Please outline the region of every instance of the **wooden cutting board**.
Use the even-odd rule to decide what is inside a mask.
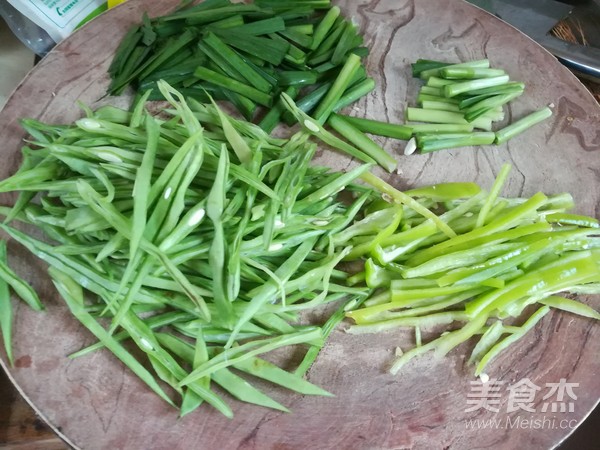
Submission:
[[[7,369],[5,354],[0,352],[0,360],[10,377],[43,418],[74,447],[89,449],[210,449],[451,448],[551,448],[570,434],[571,427],[542,429],[510,425],[518,418],[536,420],[552,415],[576,425],[592,410],[600,397],[600,326],[592,321],[557,312],[549,313],[536,328],[495,362],[487,372],[507,385],[527,379],[540,388],[563,379],[576,385],[573,413],[542,413],[542,395],[535,398],[533,413],[507,412],[508,394],[502,390],[497,414],[483,409],[466,413],[473,395],[473,368],[464,365],[470,346],[465,344],[440,361],[429,355],[409,363],[397,377],[386,372],[396,348],[413,346],[413,334],[400,330],[377,335],[354,336],[343,333],[344,325],[334,332],[308,376],[311,381],[336,394],[335,398],[309,398],[272,389],[268,393],[293,411],[289,415],[231,401],[236,415],[231,421],[206,407],[182,420],[106,351],[70,361],[65,356],[94,340],[70,315],[47,280],[43,265],[13,243],[9,244],[12,265],[41,293],[48,311],[38,314],[15,302],[17,317],[14,331],[16,367]],[[369,74],[376,79],[378,89],[348,110],[354,115],[401,122],[407,104],[413,104],[419,82],[411,78],[409,62],[422,58],[456,61],[489,57],[494,66],[506,68],[513,79],[525,81],[528,91],[508,109],[508,119],[519,117],[543,105],[554,104],[554,117],[502,146],[448,151],[427,155],[401,156],[403,143],[382,141],[386,148],[398,157],[402,174],[384,176],[400,188],[446,181],[473,181],[488,187],[504,161],[514,165],[505,195],[530,195],[540,190],[549,193],[572,192],[580,213],[600,216],[600,108],[576,78],[538,45],[506,24],[460,0],[417,1],[413,0],[336,1],[361,26],[371,53],[367,60]],[[82,28],[51,52],[24,80],[0,114],[3,164],[0,170],[1,179],[13,173],[19,165],[18,151],[24,134],[16,121],[21,117],[32,117],[51,122],[68,122],[80,117],[76,99],[95,107],[107,103],[127,105],[127,99],[102,98],[108,84],[107,68],[120,38],[145,10],[153,17],[175,7],[177,0],[131,0]],[[320,158],[335,168],[347,168],[348,159],[325,152]],[[499,428],[468,428],[469,419],[498,420]],[[581,298],[598,308],[599,297]],[[10,196],[1,197],[3,204],[12,200]]]

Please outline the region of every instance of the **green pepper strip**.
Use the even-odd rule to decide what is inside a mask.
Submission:
[[[529,331],[550,311],[550,307],[544,306],[539,309],[520,327],[519,331],[513,333],[496,344],[482,357],[476,368],[475,375],[478,376],[483,373],[483,371],[488,364],[502,351],[521,338]]]
[[[482,314],[488,314],[496,309],[501,309],[512,301],[528,296],[535,295],[551,294],[579,284],[600,281],[600,276],[598,272],[598,258],[600,254],[596,251],[586,251],[574,252],[549,263],[506,284],[505,288],[495,290],[468,303],[465,308],[469,317],[473,318]]]
[[[411,197],[400,191],[394,188],[390,185],[368,171],[367,173],[362,174],[361,179],[374,187],[380,192],[389,196],[396,202],[407,206],[428,219],[432,220],[439,230],[452,239],[457,234],[439,217]]]
[[[521,220],[534,212],[546,203],[548,199],[543,193],[537,193],[523,203],[517,206],[508,213],[484,226],[442,242],[427,249],[407,261],[407,265],[416,265],[426,261],[436,256],[443,254],[444,250],[473,241],[476,239],[510,228],[516,224]]]

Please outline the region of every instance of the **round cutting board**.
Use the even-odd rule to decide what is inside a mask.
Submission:
[[[45,266],[13,243],[9,245],[11,264],[41,293],[48,310],[38,314],[15,302],[14,338],[15,368],[7,368],[5,353],[0,353],[0,361],[14,383],[42,417],[74,447],[91,449],[369,449],[414,448],[435,449],[496,448],[553,448],[593,409],[600,397],[600,326],[592,321],[556,311],[547,315],[540,324],[487,368],[493,384],[497,378],[497,401],[476,409],[473,402],[482,392],[465,361],[471,346],[464,344],[439,361],[429,354],[411,362],[395,377],[385,371],[397,348],[413,346],[413,335],[402,330],[375,335],[346,335],[343,325],[334,332],[307,377],[334,394],[335,398],[305,397],[271,389],[268,393],[293,411],[282,413],[232,401],[235,416],[231,421],[205,406],[183,419],[135,378],[117,359],[104,350],[72,361],[65,356],[94,340],[68,312],[44,274]],[[507,121],[550,103],[554,105],[554,117],[499,147],[469,148],[424,155],[401,156],[403,144],[389,139],[380,142],[399,159],[400,173],[384,177],[401,188],[446,181],[474,181],[488,188],[503,162],[514,166],[505,195],[531,195],[539,190],[550,194],[572,192],[579,213],[599,216],[600,180],[600,108],[578,80],[546,51],[515,29],[461,0],[348,0],[335,2],[359,24],[371,53],[367,59],[368,72],[377,81],[377,89],[347,110],[353,115],[402,122],[406,106],[414,103],[419,81],[411,78],[410,63],[419,58],[453,61],[489,58],[494,66],[505,68],[513,79],[526,82],[526,93],[508,108]],[[175,8],[179,0],[131,0],[84,26],[45,57],[17,88],[0,115],[2,164],[0,174],[3,179],[18,169],[23,133],[17,119],[27,116],[54,123],[67,123],[81,116],[77,99],[93,107],[108,103],[126,106],[128,98],[103,98],[109,81],[106,72],[117,44],[130,25],[140,20],[144,10],[154,17]],[[528,408],[511,411],[508,387],[526,380],[540,389]],[[552,399],[542,399],[552,386],[563,381],[574,389],[562,399],[567,411],[548,406]],[[325,152],[319,158],[335,168],[346,168],[350,161],[344,157]],[[598,296],[581,299],[597,307]],[[5,204],[13,198],[5,195],[0,200]]]

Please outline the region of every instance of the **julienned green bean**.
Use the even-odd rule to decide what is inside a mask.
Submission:
[[[21,189],[40,198],[39,204],[18,201],[13,210],[3,209],[5,214],[39,228],[54,243],[50,244],[5,224],[0,225],[7,234],[49,265],[57,287],[74,314],[101,342],[74,354],[79,357],[106,346],[163,398],[170,396],[157,388],[160,379],[178,396],[181,414],[189,414],[205,402],[230,417],[233,411],[210,386],[216,382],[240,400],[280,409],[285,408],[222,367],[212,370],[217,355],[234,351],[241,366],[247,356],[237,352],[240,339],[245,341],[256,355],[283,346],[305,343],[313,348],[322,346],[320,329],[307,330],[292,323],[298,320],[296,312],[343,300],[347,294],[364,300],[369,289],[344,286],[345,273],[334,268],[350,249],[336,249],[330,242],[331,234],[341,232],[376,194],[352,183],[371,166],[362,166],[346,174],[328,173],[327,169],[309,165],[317,147],[302,132],[289,140],[272,138],[260,129],[226,115],[214,104],[189,103],[165,82],[155,84],[170,104],[167,119],[149,116],[141,97],[133,114],[114,109],[109,113],[86,110],[87,117],[70,126],[54,127],[32,121],[28,123],[40,146],[39,153],[27,153],[24,166],[12,177],[1,182],[2,190]],[[195,340],[195,359],[181,365],[170,348],[156,337],[157,326],[170,333],[181,333]],[[14,273],[10,277],[19,295],[33,304],[33,294]],[[317,388],[288,377],[282,382],[307,393],[326,394]],[[349,186],[362,196],[350,206],[338,199],[338,193]],[[134,360],[120,344],[130,339],[142,352],[141,360]],[[2,325],[4,345],[10,345],[8,318],[4,313]],[[93,294],[84,308],[80,300],[84,290]],[[262,375],[267,380],[279,371],[270,366]],[[110,329],[100,326],[100,315],[111,320]],[[309,367],[317,352],[312,349],[303,366]],[[264,229],[270,227],[266,240]],[[250,366],[243,366],[253,376]]]
[[[18,276],[6,263],[3,257],[0,261],[0,279],[5,283],[9,285],[17,295],[33,309],[37,311],[41,311],[44,308],[35,290],[26,282]],[[2,253],[6,253],[5,249]]]
[[[12,348],[12,326],[13,314],[8,282],[3,279],[0,279],[0,330],[4,343],[5,349],[9,364],[12,366],[14,362]],[[0,265],[7,265],[6,244],[3,240],[0,244]]]
[[[155,392],[168,403],[174,406],[171,400],[148,371],[112,337],[104,330],[101,325],[86,312],[83,306],[83,291],[80,285],[60,271],[50,267],[49,272],[57,289],[67,304],[73,315],[109,349],[116,356],[141,379]]]
[[[134,185],[132,194],[137,200],[134,204],[130,245],[130,253],[131,257],[136,254],[138,247],[143,235],[146,224],[151,177],[151,172],[154,167],[154,160],[158,145],[158,140],[159,132],[158,125],[152,117],[148,115],[146,118],[146,129],[148,132],[148,141],[140,167]]]

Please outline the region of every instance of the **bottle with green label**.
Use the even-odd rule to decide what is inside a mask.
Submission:
[[[37,54],[43,56],[55,45],[69,35],[80,26],[106,10],[108,6],[107,0],[0,0],[0,14],[17,37]]]

